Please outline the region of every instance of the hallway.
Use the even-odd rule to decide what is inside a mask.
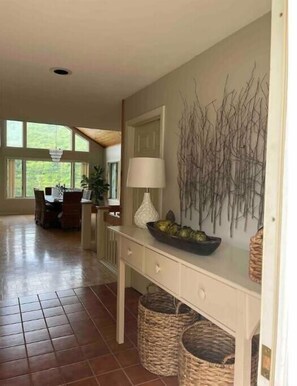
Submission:
[[[1,295],[4,300],[0,300],[0,386],[130,386],[134,385],[155,386],[174,386],[178,384],[177,377],[160,377],[144,369],[139,362],[137,347],[137,316],[139,293],[131,288],[126,289],[125,342],[122,346],[115,341],[116,323],[116,279],[97,259],[94,252],[80,250],[80,232],[64,232],[60,230],[45,230],[35,225],[33,216],[0,217],[1,259]]]
[[[66,289],[113,282],[117,279],[105,266],[98,261],[95,252],[82,250],[80,244],[80,232],[74,231],[64,231],[60,229],[45,229],[35,225],[34,216],[0,216],[0,300],[10,298]]]

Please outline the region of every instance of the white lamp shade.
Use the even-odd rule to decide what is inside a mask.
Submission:
[[[159,158],[140,157],[136,157],[129,160],[129,165],[127,179],[127,186],[137,188],[165,188],[165,167],[164,160]]]

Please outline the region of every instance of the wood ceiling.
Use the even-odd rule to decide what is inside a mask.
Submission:
[[[95,129],[83,128],[79,127],[77,129],[90,138],[105,148],[111,146],[122,143],[121,142],[121,133],[122,132],[118,131]]]

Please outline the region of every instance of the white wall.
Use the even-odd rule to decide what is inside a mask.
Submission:
[[[204,105],[216,99],[219,101],[222,95],[226,78],[229,74],[229,89],[240,89],[248,79],[256,62],[256,76],[263,77],[266,73],[268,80],[270,63],[270,21],[271,15],[267,14],[209,49],[181,67],[163,77],[154,83],[125,100],[125,120],[127,121],[164,104],[166,109],[165,124],[165,140],[164,155],[166,166],[166,187],[163,194],[163,217],[170,208],[179,216],[179,193],[177,183],[177,162],[176,158],[178,142],[178,125],[183,106],[180,93],[190,102],[194,97],[194,78],[197,82],[200,100]],[[243,231],[242,223],[237,231],[235,230],[233,238],[229,237],[229,225],[225,220],[215,233],[222,237],[224,241],[248,249],[249,239],[257,230],[257,222],[250,220],[247,232]],[[204,224],[203,229],[210,235],[212,227],[209,221]],[[194,214],[193,220],[187,223],[194,228],[198,228],[197,218]],[[124,168],[124,178],[127,171],[127,159]],[[199,36],[193,38],[200,39]]]

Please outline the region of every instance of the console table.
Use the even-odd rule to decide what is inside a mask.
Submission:
[[[251,339],[259,327],[261,299],[260,300],[261,287],[248,278],[248,252],[222,243],[216,251],[210,256],[201,256],[183,251],[157,241],[150,235],[148,231],[134,226],[118,226],[109,228],[116,233],[118,249],[118,281],[117,304],[117,343],[124,343],[124,315],[125,293],[125,268],[126,264],[210,320],[236,338],[234,386],[250,386],[251,352]]]

